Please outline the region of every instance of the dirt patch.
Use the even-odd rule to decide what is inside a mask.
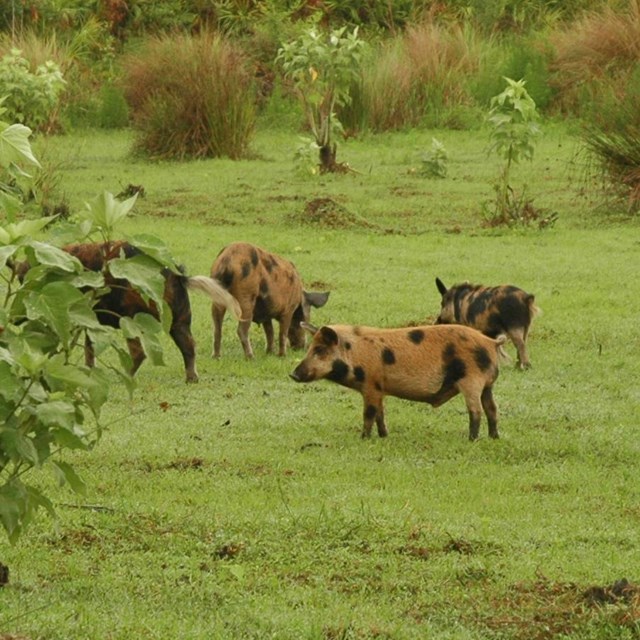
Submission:
[[[290,214],[287,219],[291,222],[329,229],[366,229],[385,234],[401,234],[400,230],[384,228],[370,222],[363,217],[349,211],[346,207],[327,197],[323,197],[307,201],[302,211]]]
[[[198,470],[202,469],[205,465],[205,461],[201,458],[197,457],[191,458],[180,458],[173,461],[166,465],[164,468],[172,470]]]
[[[514,585],[499,599],[492,601],[493,614],[484,618],[483,622],[488,628],[505,633],[510,637],[519,640],[550,640],[559,636],[570,635],[589,624],[612,625],[636,629],[640,621],[640,587],[622,579],[609,586],[593,586],[586,589],[573,583],[555,582],[542,578],[533,583],[522,583]]]

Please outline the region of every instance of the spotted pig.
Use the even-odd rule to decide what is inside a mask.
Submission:
[[[501,334],[507,335],[516,346],[518,357],[517,364],[522,370],[531,366],[526,347],[526,342],[531,324],[539,310],[534,301],[534,296],[513,285],[505,285],[490,287],[465,283],[453,286],[448,289],[439,278],[436,278],[436,285],[442,297],[440,314],[435,322],[443,324],[455,323],[470,326],[493,338]]]
[[[142,252],[124,240],[107,243],[87,243],[67,245],[63,249],[80,260],[86,269],[93,271],[105,271],[105,287],[109,290],[99,297],[94,307],[99,322],[105,326],[119,327],[121,317],[132,317],[139,312],[148,313],[157,319],[158,311],[154,302],[144,300],[140,294],[128,280],[111,276],[108,270],[104,270],[105,264],[118,257],[131,258]],[[184,361],[187,382],[198,382],[198,376],[195,364],[195,342],[191,333],[191,311],[187,288],[198,290],[206,294],[216,302],[230,309],[236,317],[240,317],[239,305],[219,283],[205,276],[188,277],[181,272],[177,273],[164,267],[161,272],[165,279],[164,298],[172,313],[170,335],[180,351]],[[135,373],[146,357],[139,339],[135,338],[127,341],[133,364],[131,374]],[[91,342],[87,339],[85,346],[85,361],[88,366],[93,366],[95,357]]]
[[[320,379],[326,379],[361,392],[364,402],[364,420],[362,437],[370,437],[374,420],[380,437],[387,436],[383,404],[384,396],[389,395],[409,400],[425,402],[437,408],[461,392],[464,396],[469,416],[469,440],[478,439],[482,409],[487,417],[490,438],[498,438],[498,418],[492,390],[498,375],[499,348],[506,338],[492,339],[473,329],[459,325],[441,325],[391,329],[384,329],[344,325],[323,326],[319,329],[305,325],[315,334],[305,357],[290,376],[297,382],[309,382]]]
[[[252,322],[262,325],[265,333],[268,353],[274,353],[274,335],[272,319],[278,320],[279,326],[278,355],[286,355],[287,337],[292,348],[300,349],[305,347],[305,331],[300,327],[302,321],[309,321],[311,307],[323,307],[330,293],[308,292],[304,290],[301,279],[293,263],[283,258],[251,244],[239,242],[228,245],[221,251],[212,265],[211,276],[221,283],[239,303],[242,311],[242,318],[239,322],[237,333],[247,358],[253,358],[254,354],[249,338],[249,330]],[[220,357],[222,323],[226,309],[214,301],[212,308],[213,330],[213,357]]]

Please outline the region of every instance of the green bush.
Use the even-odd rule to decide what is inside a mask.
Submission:
[[[111,129],[125,128],[129,122],[129,109],[123,91],[119,88],[110,84],[105,84],[100,91],[100,105],[98,113],[98,123],[101,128]]]
[[[26,125],[35,130],[44,131],[51,131],[57,124],[58,109],[60,96],[65,84],[62,74],[57,64],[51,61],[37,66],[35,72],[31,71],[29,62],[21,54],[21,50],[14,49],[0,59],[0,96],[7,96],[3,106],[7,112],[6,118],[12,121]]]
[[[253,78],[245,57],[239,48],[223,37],[206,32],[194,36],[182,34],[163,37],[155,37],[147,41],[142,49],[125,62],[125,93],[137,132],[136,149],[154,158],[197,158],[225,156],[235,159],[245,156],[254,129],[256,114],[256,100]]]
[[[606,184],[616,193],[627,199],[630,210],[637,211],[640,207],[640,62],[626,77],[600,85],[600,92],[592,94],[592,104],[586,117],[583,134],[583,140],[589,152],[595,159],[605,179]]]

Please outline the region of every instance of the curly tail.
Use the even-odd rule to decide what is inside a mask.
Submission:
[[[512,362],[510,357],[503,347],[503,345],[507,342],[508,338],[505,334],[500,334],[495,338],[496,348],[498,355],[499,359],[504,362]]]
[[[187,279],[188,288],[203,292],[211,298],[213,302],[228,309],[238,321],[242,318],[242,311],[238,300],[232,295],[215,279],[205,276],[192,276]]]

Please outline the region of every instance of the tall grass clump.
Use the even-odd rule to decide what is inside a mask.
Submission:
[[[364,66],[360,101],[365,114],[363,119],[372,131],[383,131],[415,126],[420,124],[447,125],[446,120],[452,109],[472,103],[465,77],[476,72],[481,56],[482,45],[469,25],[451,24],[440,24],[433,21],[427,21],[408,28],[403,35],[383,42]]]
[[[155,37],[146,42],[142,49],[128,58],[125,63],[125,92],[138,134],[135,144],[136,150],[155,158],[185,159],[225,156],[235,160],[246,154],[254,129],[256,113],[256,100],[252,75],[245,56],[239,48],[222,36],[205,31],[198,35],[176,34]]]
[[[640,63],[638,63],[623,83],[616,84],[612,82],[604,85],[599,93],[594,99],[594,105],[589,117],[585,119],[583,139],[587,149],[594,158],[605,179],[605,183],[613,193],[627,199],[629,209],[637,212],[640,208]]]
[[[581,114],[583,105],[589,102],[590,95],[593,91],[598,92],[603,80],[614,79],[624,82],[630,71],[640,60],[640,0],[630,0],[628,7],[625,11],[616,11],[608,5],[596,12],[588,13],[565,28],[552,34],[550,39],[555,52],[555,59],[552,66],[552,83],[561,96],[561,106],[567,111]]]

